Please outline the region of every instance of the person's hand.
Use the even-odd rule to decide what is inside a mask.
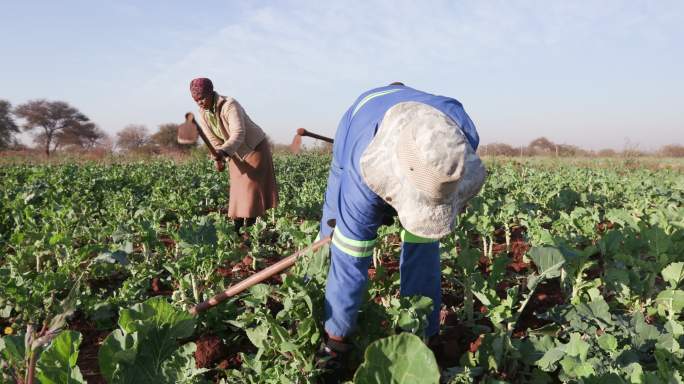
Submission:
[[[218,156],[219,156],[223,159],[224,159],[230,156],[229,155],[228,152],[224,149],[219,149],[216,151]]]
[[[223,172],[225,169],[225,163],[223,159],[215,159],[215,167],[218,172]]]

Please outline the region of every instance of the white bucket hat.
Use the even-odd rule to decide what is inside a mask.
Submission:
[[[411,233],[425,238],[438,239],[453,231],[456,215],[462,211],[466,202],[478,193],[484,183],[486,172],[483,164],[465,137],[457,123],[440,111],[428,105],[417,102],[404,102],[395,105],[387,111],[374,138],[361,157],[361,173],[367,185],[397,211],[402,226]]]

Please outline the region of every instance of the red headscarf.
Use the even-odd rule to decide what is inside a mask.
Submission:
[[[209,95],[213,93],[213,85],[210,79],[206,78],[196,78],[191,81],[190,86],[190,91],[193,99],[198,99]]]

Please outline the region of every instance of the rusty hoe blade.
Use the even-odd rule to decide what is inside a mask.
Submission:
[[[290,147],[291,152],[295,154],[299,154],[301,150],[302,136],[298,134],[296,134],[293,139],[291,144]]]
[[[198,131],[195,125],[194,115],[189,111],[185,116],[185,122],[178,127],[177,142],[180,144],[193,144],[197,142],[198,136]]]

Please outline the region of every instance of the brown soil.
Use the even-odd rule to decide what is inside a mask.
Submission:
[[[224,352],[217,365],[217,368],[224,369],[238,369],[242,366],[242,361],[239,355],[240,353],[251,354],[256,353],[257,350],[245,336],[237,343],[232,343],[224,347]]]
[[[216,268],[215,272],[222,277],[231,279],[235,282],[241,281],[263,269],[272,265],[282,260],[279,256],[275,255],[269,257],[257,259],[258,269],[257,271],[252,268],[254,260],[251,255],[246,255],[243,259],[237,262],[227,264]],[[276,274],[263,282],[267,284],[282,284],[282,279],[280,274]]]
[[[82,334],[82,340],[77,361],[77,364],[80,369],[84,379],[91,384],[106,384],[105,378],[101,375],[98,360],[98,356],[99,348],[104,340],[112,330],[99,330],[90,322],[85,319],[82,313],[78,312],[74,318],[69,323],[69,329],[76,331]]]
[[[91,289],[96,290],[104,290],[111,294],[122,286],[124,282],[128,277],[125,273],[116,272],[111,275],[104,278],[88,279],[87,282]]]
[[[158,277],[154,277],[151,281],[150,287],[150,291],[148,292],[149,296],[171,296],[174,290],[165,282]]]
[[[444,309],[440,314],[441,321],[443,325],[441,334],[431,341],[430,346],[434,353],[439,366],[445,368],[459,365],[459,361],[462,355],[471,348],[470,345],[478,339],[478,335],[473,334],[471,329],[464,324],[459,322],[455,313]]]
[[[211,368],[212,365],[225,355],[225,345],[223,344],[218,336],[208,334],[202,336],[195,341],[196,347],[195,355],[196,365],[197,368]]]
[[[158,238],[160,242],[164,244],[164,245],[167,250],[172,250],[175,248],[175,244],[176,244],[174,240],[168,236],[164,235],[162,235]]]
[[[525,308],[519,319],[513,334],[514,337],[523,337],[527,335],[528,330],[539,328],[550,323],[549,321],[540,319],[535,315],[544,312],[557,305],[565,303],[565,298],[562,293],[559,279],[554,279],[541,284],[538,286],[529,302]]]

